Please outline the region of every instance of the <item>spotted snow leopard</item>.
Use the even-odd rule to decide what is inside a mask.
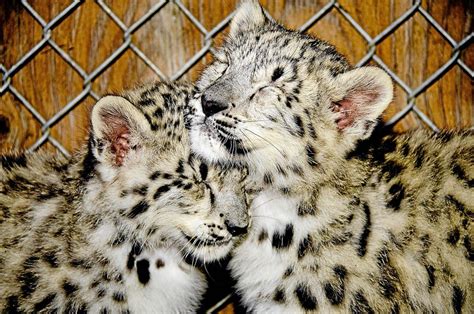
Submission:
[[[183,313],[195,310],[206,287],[205,275],[191,263],[197,259],[206,262],[219,259],[227,255],[237,236],[243,232],[247,223],[245,199],[239,186],[242,181],[241,173],[209,166],[190,153],[188,137],[183,117],[185,106],[193,88],[188,84],[156,83],[137,88],[121,95],[110,95],[99,100],[92,110],[91,133],[87,148],[73,158],[53,157],[40,153],[0,157],[0,225],[1,243],[0,266],[0,308],[2,312],[121,313]]]
[[[190,133],[192,150],[211,162],[241,164],[249,167],[248,181],[253,194],[250,209],[251,225],[247,238],[234,250],[230,265],[231,273],[237,282],[236,289],[248,310],[257,313],[346,312],[359,313],[474,313],[473,229],[472,224],[474,204],[474,137],[472,131],[431,133],[420,130],[401,135],[385,135],[374,131],[377,120],[392,99],[392,83],[385,71],[369,66],[355,69],[329,44],[311,36],[287,29],[268,18],[256,1],[243,1],[231,22],[228,38],[198,82],[198,93],[191,102],[194,108]]]

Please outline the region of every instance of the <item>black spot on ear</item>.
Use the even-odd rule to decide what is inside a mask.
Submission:
[[[308,286],[304,284],[298,284],[295,290],[295,293],[302,307],[306,310],[315,310],[317,307],[317,299],[312,295],[310,290]]]
[[[277,288],[274,294],[273,300],[278,303],[284,303],[285,301],[285,295],[284,291],[280,288]]]
[[[147,211],[149,207],[149,205],[146,201],[142,200],[131,209],[127,216],[132,219],[141,214]]]
[[[285,229],[283,233],[275,232],[272,239],[272,246],[277,249],[280,249],[287,248],[292,244],[293,238],[293,233],[294,233],[292,224],[288,224]]]
[[[460,314],[462,310],[462,307],[464,303],[464,300],[465,296],[463,292],[460,287],[456,286],[453,286],[452,302],[454,311],[456,314]]]
[[[271,78],[272,81],[276,81],[278,79],[282,76],[284,72],[283,68],[279,67],[277,67],[274,71]]]
[[[139,281],[143,284],[146,285],[150,279],[149,262],[148,260],[144,259],[137,261],[136,265],[137,267],[137,273]]]
[[[34,305],[34,312],[38,312],[45,309],[52,303],[56,296],[54,293],[48,295],[39,302]]]
[[[71,295],[77,291],[79,287],[78,286],[67,281],[65,281],[62,287],[67,297]]]
[[[207,164],[203,163],[201,163],[199,167],[200,175],[201,176],[201,180],[206,180],[208,175],[208,168]]]
[[[460,237],[460,234],[459,229],[455,228],[448,233],[447,238],[448,243],[452,244],[450,245],[454,245],[459,241]]]

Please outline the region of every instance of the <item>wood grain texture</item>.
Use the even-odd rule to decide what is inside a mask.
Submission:
[[[376,46],[376,55],[402,80],[414,90],[452,57],[452,48],[421,14],[417,13]],[[87,73],[93,72],[124,43],[124,32],[93,0],[87,0],[51,30],[51,38]],[[182,68],[190,58],[206,44],[205,37],[189,20],[176,4],[171,1],[131,35],[131,42],[166,76],[171,76]],[[85,86],[83,78],[47,44],[22,66],[9,83],[31,104],[44,120],[48,120],[82,92]],[[456,65],[415,100],[416,106],[440,128],[455,128],[472,127],[474,119],[474,91],[471,78]],[[43,29],[17,0],[0,1],[0,63],[8,70],[43,38]],[[41,124],[10,90],[0,95],[0,153],[29,148],[41,135]],[[412,6],[413,0],[339,0],[340,8],[348,13],[373,38]],[[139,82],[159,78],[132,49],[126,49],[119,58],[92,81],[91,88],[98,95],[127,88]],[[309,28],[308,32],[332,43],[355,64],[368,52],[367,43],[338,10],[334,9]],[[472,32],[474,5],[472,0],[422,0],[422,6],[457,42]],[[88,95],[71,111],[51,127],[51,135],[72,152],[83,144],[89,127],[89,112],[95,100]],[[277,20],[292,28],[298,28],[327,4],[327,0],[261,0],[264,7]],[[182,0],[184,5],[209,32],[234,10],[237,0]],[[159,0],[109,0],[104,1],[127,27],[139,21]],[[30,4],[47,23],[71,3],[66,0],[29,0]],[[408,97],[402,87],[395,85],[395,99],[383,117],[387,120],[406,105]],[[418,127],[426,127],[415,113],[411,112],[395,126],[396,132]],[[212,59],[209,52],[182,77],[194,81],[206,64]],[[461,58],[470,68],[474,69],[474,47],[472,43],[461,53]],[[228,30],[227,26],[212,39],[215,46],[219,46]],[[48,143],[41,148],[52,151],[56,148]],[[230,305],[222,313],[232,313],[234,309]]]
[[[376,46],[376,55],[411,88],[415,89],[451,57],[452,48],[425,19],[421,14],[417,13]],[[205,45],[205,38],[174,2],[169,2],[131,35],[131,42],[168,78],[181,69],[191,57]],[[51,30],[51,38],[87,73],[91,73],[124,43],[124,31],[93,1],[87,0]],[[85,86],[83,78],[49,46],[45,45],[39,52],[26,62],[11,79],[11,84],[36,110],[46,120],[52,117],[68,103],[80,94]],[[438,81],[415,99],[416,106],[440,128],[459,128],[473,126],[473,86],[469,76],[456,65]],[[0,62],[7,69],[14,65],[43,38],[43,29],[18,1],[3,1],[0,5]],[[41,135],[41,124],[9,90],[0,95],[0,152],[29,148]],[[349,14],[373,38],[411,7],[413,0],[339,0],[340,8]],[[139,82],[159,78],[132,49],[127,49],[92,82],[92,90],[99,95],[129,87]],[[367,42],[334,7],[330,12],[309,28],[308,32],[332,43],[355,64],[368,52]],[[472,21],[473,3],[467,0],[423,0],[422,6],[457,42],[473,31]],[[51,135],[70,151],[77,149],[84,141],[87,134],[90,109],[95,100],[88,95],[71,111],[51,127]],[[273,17],[292,28],[298,28],[328,3],[324,0],[263,0],[262,4]],[[237,0],[183,0],[184,5],[209,32],[234,10]],[[156,0],[107,0],[106,4],[127,27],[135,23],[160,1]],[[31,5],[47,23],[71,3],[66,0],[54,1],[30,0]],[[388,119],[406,105],[408,95],[397,85],[394,101],[383,118]],[[394,127],[396,131],[425,126],[415,113],[411,112]],[[182,77],[189,80],[195,80],[205,65],[212,59],[209,52]],[[474,49],[472,43],[462,54],[462,59],[471,69],[474,65]],[[215,46],[219,46],[227,31],[227,26],[212,39]],[[53,145],[47,144],[46,149],[54,150]]]

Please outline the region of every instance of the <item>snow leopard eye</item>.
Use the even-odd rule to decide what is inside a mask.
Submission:
[[[271,87],[269,86],[263,86],[259,88],[256,92],[251,95],[249,99],[252,100],[253,100],[254,97],[261,92],[267,88]]]
[[[261,87],[249,98],[249,100],[253,100],[253,98],[257,95],[264,93],[265,93],[268,95],[278,95],[281,91],[281,89],[279,87],[270,85],[266,85]]]

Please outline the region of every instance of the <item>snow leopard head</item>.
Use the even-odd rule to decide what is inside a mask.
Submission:
[[[267,17],[257,1],[248,0],[242,2],[231,22],[229,35],[224,44],[216,53],[214,62],[204,71],[197,85],[198,91],[191,103],[193,107],[191,130],[191,141],[192,149],[207,160],[219,163],[243,163],[253,166],[254,170],[266,175],[276,172],[304,173],[306,167],[324,169],[336,164],[357,142],[370,136],[379,117],[392,99],[392,81],[385,72],[375,67],[351,68],[346,59],[328,43],[297,31],[288,30]]]
[[[238,236],[245,232],[248,222],[245,199],[241,183],[244,175],[241,170],[227,169],[207,164],[191,153],[183,114],[192,86],[180,84],[155,83],[118,95],[110,95],[100,99],[93,109],[91,123],[92,127],[89,145],[89,154],[85,161],[87,196],[89,207],[99,212],[101,219],[110,220],[112,224],[104,224],[103,237],[112,246],[126,239],[134,241],[143,246],[173,245],[180,249],[184,257],[188,256],[207,262],[222,258],[228,254]]]

